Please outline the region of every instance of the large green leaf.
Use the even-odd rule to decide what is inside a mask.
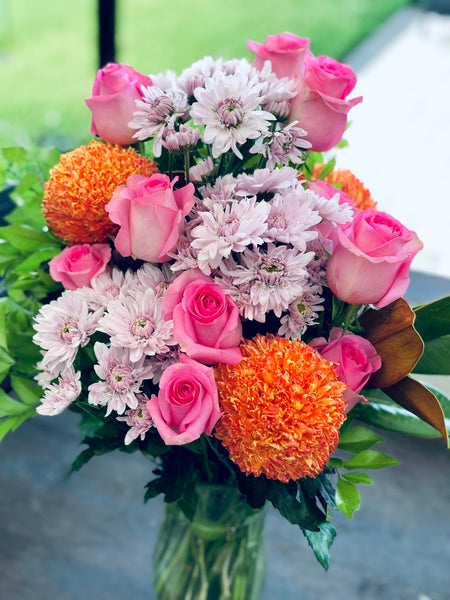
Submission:
[[[339,478],[336,491],[336,506],[341,512],[350,518],[352,518],[353,514],[360,506],[361,501],[358,488],[352,483],[341,478]]]
[[[26,420],[36,414],[35,407],[16,400],[7,395],[3,389],[0,389],[0,441],[9,431],[13,431]]]
[[[431,303],[414,308],[414,311],[416,315],[415,324],[416,329],[425,342],[436,339],[440,337],[450,335],[450,295],[441,299]]]
[[[44,247],[58,247],[59,243],[52,238],[52,236],[44,232],[34,230],[30,228],[19,225],[11,225],[0,228],[0,238],[7,241],[23,254],[31,253]]]
[[[319,531],[303,530],[309,544],[313,551],[316,558],[325,570],[327,570],[329,566],[330,554],[329,552],[336,535],[336,528],[330,523],[325,521],[319,524]]]
[[[426,341],[423,354],[413,370],[416,373],[443,375],[450,375],[450,335],[446,335],[435,339]]]
[[[359,452],[370,448],[376,444],[383,441],[381,437],[376,434],[373,430],[365,427],[355,426],[344,431],[340,436],[338,448],[342,450],[353,452]]]

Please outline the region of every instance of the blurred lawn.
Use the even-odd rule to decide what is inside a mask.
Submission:
[[[178,72],[204,55],[227,58],[242,57],[253,58],[246,48],[247,38],[262,42],[270,34],[286,31],[311,39],[311,49],[317,55],[326,54],[340,60],[399,7],[409,4],[411,0],[285,0],[278,4],[268,0],[173,0],[166,2],[151,0],[117,0],[117,60],[147,74],[171,69]],[[43,142],[49,137],[63,148],[89,140],[90,114],[83,100],[90,94],[97,67],[97,0],[46,0],[40,3],[29,0],[0,0],[0,145],[28,144],[31,139]]]

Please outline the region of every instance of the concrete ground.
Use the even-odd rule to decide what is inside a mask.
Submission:
[[[117,453],[97,458],[71,477],[66,477],[69,466],[80,450],[75,414],[67,413],[55,418],[39,417],[25,424],[0,444],[0,600],[155,600],[151,580],[151,554],[163,508],[160,498],[143,505],[144,486],[151,477],[151,464],[142,457]],[[412,304],[420,304],[450,293],[447,268],[448,191],[443,183],[450,166],[448,100],[450,84],[450,59],[443,49],[449,45],[447,18],[407,11],[399,14],[349,59],[359,74],[361,91],[366,98],[349,132],[350,149],[346,150],[345,165],[366,182],[383,208],[419,231],[426,245],[421,262],[417,259],[408,298]],[[450,455],[441,439],[425,440],[378,431],[386,442],[379,448],[398,459],[402,465],[372,472],[375,486],[360,486],[362,505],[351,521],[337,512],[334,521],[339,533],[333,545],[331,567],[326,574],[316,561],[300,531],[269,509],[267,530],[268,574],[263,600],[314,600],[325,597],[334,600],[450,600],[450,478]],[[437,381],[450,394],[447,377]],[[426,43],[437,44],[433,51]]]

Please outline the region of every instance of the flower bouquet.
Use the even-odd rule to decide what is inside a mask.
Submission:
[[[115,450],[142,453],[154,462],[153,477],[146,487],[145,500],[163,494],[168,507],[155,552],[154,577],[158,599],[258,599],[264,579],[262,544],[264,505],[269,502],[304,533],[318,561],[327,569],[333,539],[332,510],[340,510],[351,518],[359,503],[357,484],[373,483],[365,471],[396,464],[397,460],[373,448],[381,439],[372,426],[424,436],[447,435],[445,412],[449,399],[409,376],[411,372],[448,374],[449,298],[411,309],[404,299],[411,261],[422,246],[417,234],[377,207],[369,192],[351,171],[338,169],[328,152],[343,145],[348,113],[362,98],[349,98],[357,80],[349,66],[310,53],[309,41],[287,33],[268,37],[265,43],[247,42],[255,61],[202,59],[182,72],[146,76],[123,64],[109,64],[98,71],[87,105],[92,112],[92,141],[60,156],[57,151],[4,149],[1,172],[15,206],[0,231],[0,255],[5,294],[1,301],[0,363],[3,386],[0,397],[0,436],[36,414],[54,416],[67,409],[78,413],[84,448],[71,469],[76,470],[93,457]]]

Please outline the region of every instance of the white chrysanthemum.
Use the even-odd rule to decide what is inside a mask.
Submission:
[[[178,84],[190,99],[194,95],[194,91],[199,87],[203,88],[207,79],[211,78],[215,72],[221,69],[223,63],[222,59],[215,60],[211,56],[207,56],[202,59],[193,63],[191,66],[183,70],[178,80]]]
[[[268,227],[265,236],[266,241],[278,242],[290,244],[302,252],[306,250],[306,244],[318,237],[318,231],[312,228],[321,221],[319,213],[312,209],[312,201],[301,187],[296,190],[290,191],[282,195],[277,193],[269,203],[270,207],[270,211],[268,219]]]
[[[35,318],[34,328],[36,333],[33,337],[33,342],[43,350],[43,358],[40,364],[44,371],[52,372],[55,377],[72,365],[79,349],[88,343],[91,335],[96,331],[99,319],[103,311],[102,309],[92,312],[78,290],[66,290],[58,299],[42,306]]]
[[[92,404],[107,407],[106,416],[114,410],[119,414],[123,414],[127,407],[134,409],[138,408],[138,397],[142,383],[144,379],[151,379],[153,372],[152,364],[143,357],[139,360],[134,362],[130,361],[130,352],[127,348],[107,347],[104,343],[96,342],[94,346],[94,351],[98,361],[94,368],[95,372],[101,381],[94,383],[89,386],[88,402]]]
[[[63,372],[56,384],[50,384],[46,390],[39,406],[36,407],[36,412],[42,415],[53,416],[61,413],[73,402],[78,398],[81,392],[80,372],[75,372],[72,366],[71,366]]]
[[[278,164],[288,165],[290,162],[294,164],[300,164],[304,162],[303,158],[305,150],[311,147],[311,143],[303,137],[307,135],[306,131],[296,126],[297,120],[282,129],[271,134],[260,143],[251,148],[250,153],[259,153],[266,157],[267,161],[266,165],[268,169],[272,169]]]
[[[212,160],[209,156],[207,159],[201,161],[189,169],[189,181],[192,182],[199,183],[208,181],[215,167]]]
[[[212,152],[214,159],[231,149],[239,159],[243,157],[237,146],[244,144],[248,139],[252,140],[257,138],[268,131],[269,121],[276,119],[272,114],[260,109],[261,97],[260,92],[262,87],[256,78],[251,80],[238,73],[228,76],[218,72],[205,82],[205,87],[196,89],[194,94],[197,101],[192,105],[191,114],[196,125],[205,125],[205,129],[202,140],[207,144],[212,144]]]
[[[314,256],[313,252],[302,253],[295,249],[268,243],[266,253],[259,248],[254,250],[246,249],[239,257],[240,263],[230,259],[221,264],[220,268],[226,277],[230,278],[232,284],[239,288],[244,285],[249,286],[249,296],[256,311],[266,313],[271,310],[279,317],[287,309],[294,299],[302,295],[307,284],[308,274],[306,266]],[[244,312],[243,317],[251,318]]]
[[[233,200],[228,205],[213,204],[209,211],[199,212],[201,223],[191,231],[192,239],[191,246],[196,249],[200,269],[208,275],[212,270],[218,267],[223,258],[227,258],[232,251],[240,253],[248,246],[263,244],[263,235],[267,228],[267,219],[270,209],[269,203],[259,202],[253,197],[240,200]]]
[[[314,209],[320,214],[322,221],[337,224],[343,224],[352,220],[354,211],[350,204],[344,202],[340,204],[340,195],[338,191],[335,195],[330,198],[322,197],[310,190],[305,190],[311,197]]]
[[[173,321],[165,321],[162,303],[162,297],[158,297],[152,289],[148,289],[144,292],[137,291],[133,296],[124,297],[113,301],[108,305],[106,314],[99,320],[99,329],[110,336],[112,347],[129,349],[130,361],[136,362],[146,355],[150,356],[170,351],[170,346],[176,343],[173,337]]]
[[[170,267],[167,263],[163,263],[159,268],[149,263],[145,263],[134,273],[135,283],[135,287],[134,292],[140,292],[144,293],[147,289],[150,289],[159,297],[164,295],[167,288],[174,279],[175,277]],[[130,294],[135,296],[132,290]]]
[[[276,115],[278,119],[283,120],[287,118],[290,111],[291,99],[297,95],[297,83],[295,79],[291,79],[287,77],[279,78],[271,71],[271,61],[265,61],[263,68],[259,73],[259,79],[263,85],[262,92],[264,99],[262,108]]]
[[[160,89],[165,93],[170,92],[181,92],[182,90],[179,85],[178,78],[175,72],[171,70],[167,70],[163,73],[151,74],[150,77],[154,86]]]
[[[117,420],[125,422],[130,428],[126,434],[124,441],[124,445],[128,445],[139,436],[143,441],[148,430],[153,426],[153,422],[147,410],[146,403],[149,399],[144,395],[137,396],[138,402],[137,408],[125,410],[125,416],[121,417],[116,417]]]
[[[296,338],[301,339],[307,328],[316,324],[318,319],[318,312],[325,310],[322,305],[324,299],[317,290],[315,292],[311,289],[303,294],[302,297],[298,298],[289,306],[288,313],[282,317],[280,321],[281,325],[278,331],[279,335],[292,339]]]
[[[110,301],[116,299],[121,295],[128,294],[135,284],[133,272],[129,270],[124,273],[121,269],[114,267],[110,271],[105,272],[92,279],[90,283],[91,287],[79,288],[78,293],[88,304],[89,308],[96,310],[104,309]]]
[[[185,119],[187,112],[187,98],[184,93],[173,90],[168,90],[165,92],[156,86],[142,87],[143,96],[142,100],[136,100],[136,105],[140,110],[133,112],[133,119],[128,124],[130,128],[137,130],[133,137],[138,140],[154,139],[153,150],[154,157],[159,157],[161,153],[163,133],[166,127],[174,128],[175,122],[179,119]]]
[[[266,168],[255,170],[253,174],[249,175],[244,173],[240,174],[236,177],[235,190],[235,195],[240,196],[252,196],[256,195],[261,199],[266,199],[277,193],[282,193],[290,189],[296,189],[301,185],[298,179],[298,171],[291,167],[285,166],[271,170]]]
[[[211,203],[227,203],[236,197],[235,191],[236,189],[236,179],[230,174],[224,175],[226,176],[216,178],[213,184],[207,184],[199,189],[201,196],[205,202],[209,202],[208,206],[211,206]],[[248,196],[252,196],[256,194],[248,194]]]

